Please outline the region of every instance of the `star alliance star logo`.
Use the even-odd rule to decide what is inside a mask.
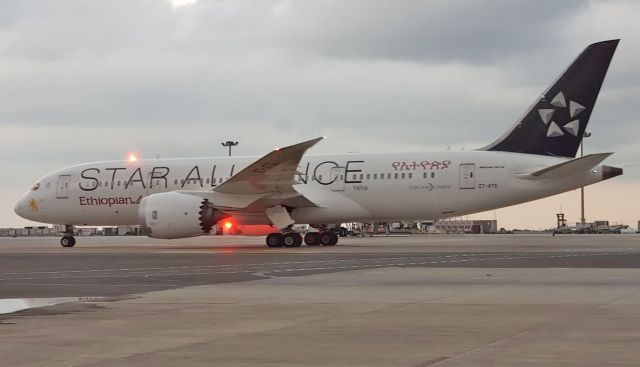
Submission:
[[[577,102],[569,100],[568,106],[563,92],[559,92],[551,101],[550,104],[557,108],[539,109],[538,112],[543,123],[548,126],[546,136],[551,138],[563,136],[565,135],[565,131],[574,136],[578,135],[580,128],[580,120],[575,118],[587,108]],[[561,127],[553,118],[553,117],[557,110],[569,108],[569,116],[572,120]]]

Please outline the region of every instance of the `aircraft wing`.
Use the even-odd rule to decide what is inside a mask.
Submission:
[[[218,209],[238,210],[257,205],[261,207],[278,206],[308,207],[317,205],[295,190],[293,186],[296,182],[295,177],[303,153],[324,138],[317,138],[308,141],[275,150],[254,162],[233,176],[227,181],[210,191],[180,190],[179,192],[203,197],[209,199]]]
[[[283,148],[276,149],[248,166],[225,182],[214,189],[215,192],[220,193],[242,195],[254,195],[274,193],[282,193],[294,191],[292,185],[296,183],[294,175],[298,174],[297,168],[304,153],[310,148],[323,139],[322,137]]]
[[[599,153],[597,154],[592,154],[570,160],[531,172],[528,172],[516,174],[517,177],[527,179],[538,179],[564,176],[579,173],[591,169],[614,153]]]

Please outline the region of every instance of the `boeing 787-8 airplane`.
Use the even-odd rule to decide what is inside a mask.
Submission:
[[[463,215],[508,206],[554,195],[621,175],[622,169],[601,164],[611,153],[601,153],[575,158],[600,89],[619,40],[610,40],[589,45],[546,91],[538,97],[520,120],[505,134],[490,145],[473,151],[376,154],[349,154],[315,155],[305,153],[323,138],[318,138],[273,151],[262,157],[188,158],[93,162],[61,169],[40,178],[15,206],[15,212],[22,217],[34,221],[66,225],[66,232],[60,243],[66,247],[74,247],[73,225],[115,226],[120,225],[139,225],[151,238],[174,239],[207,234],[221,220],[232,217],[239,225],[271,225],[275,231],[266,237],[266,244],[271,247],[310,245],[336,245],[338,237],[323,225],[328,223],[431,219]],[[295,222],[315,225],[320,231],[307,233],[304,237],[290,229]]]

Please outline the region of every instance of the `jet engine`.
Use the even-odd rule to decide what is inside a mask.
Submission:
[[[172,239],[198,236],[208,234],[214,225],[220,220],[230,216],[214,208],[209,200],[195,195],[170,192],[154,194],[146,197],[139,203],[138,212],[139,222],[144,233],[153,238]]]

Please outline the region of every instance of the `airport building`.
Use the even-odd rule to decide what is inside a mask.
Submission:
[[[438,220],[433,223],[433,228],[436,233],[459,233],[482,234],[489,234],[498,232],[497,220],[475,220],[453,219],[441,219],[443,220]]]
[[[0,237],[36,237],[61,236],[64,230],[63,226],[55,225],[51,227],[43,226],[29,226],[21,228],[0,228]],[[139,228],[134,226],[123,226],[121,227],[106,227],[102,228],[92,227],[75,227],[75,236],[114,236],[139,235]]]

